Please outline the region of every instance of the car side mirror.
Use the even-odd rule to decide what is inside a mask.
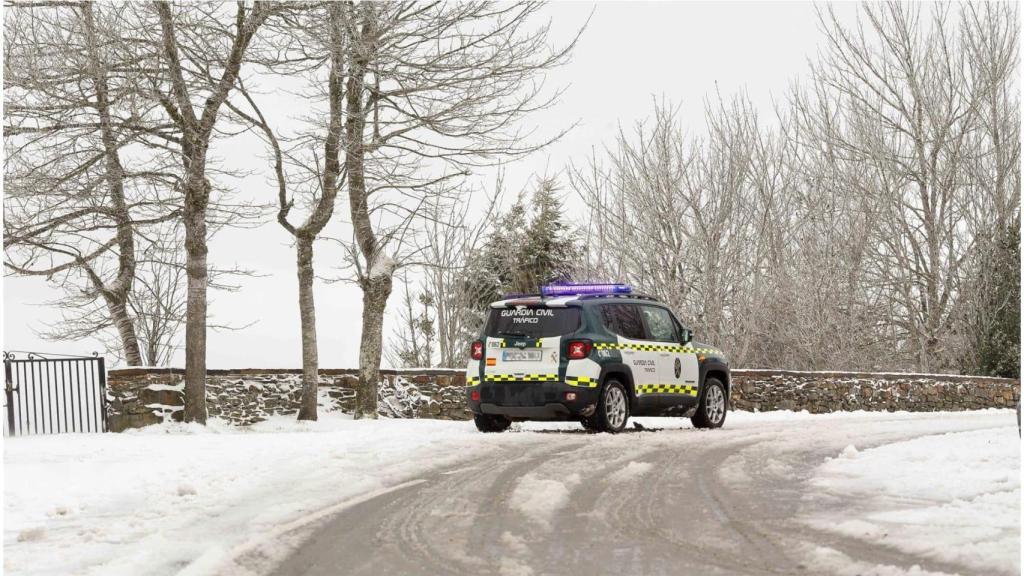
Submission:
[[[693,337],[692,329],[685,328],[681,328],[681,343],[685,345],[691,342]]]

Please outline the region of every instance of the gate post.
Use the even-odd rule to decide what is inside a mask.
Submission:
[[[10,362],[5,353],[4,362],[5,385],[4,383],[7,423],[9,435],[13,436],[15,434],[14,417],[13,388]]]
[[[105,358],[101,356],[98,359],[99,383],[101,418],[101,432],[108,432],[107,417],[106,383]]]

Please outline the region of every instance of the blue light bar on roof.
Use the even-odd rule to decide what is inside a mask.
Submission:
[[[632,293],[632,289],[629,285],[621,284],[610,284],[592,283],[580,284],[567,283],[542,286],[541,291],[542,295],[547,297],[577,295],[596,294],[628,294]]]

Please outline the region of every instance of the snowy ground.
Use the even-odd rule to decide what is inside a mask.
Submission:
[[[851,496],[856,499],[837,523],[835,514],[808,521],[815,527],[900,550],[911,554],[974,567],[981,573],[998,573],[1010,567],[1015,573],[1020,571],[1020,438],[998,428],[928,436],[862,451],[851,445],[820,467],[811,483],[816,489],[809,494],[812,499],[850,503]]]
[[[4,573],[9,574],[211,574],[223,571],[238,554],[260,547],[296,545],[277,536],[316,517],[325,517],[358,501],[416,481],[427,473],[502,452],[523,452],[555,445],[564,437],[600,448],[601,443],[624,454],[623,466],[608,479],[626,484],[649,473],[651,465],[628,456],[666,448],[679,440],[708,442],[716,432],[694,437],[688,421],[676,419],[638,419],[648,427],[664,428],[666,433],[626,435],[622,437],[543,434],[536,431],[579,428],[576,424],[528,424],[517,433],[481,436],[470,423],[417,420],[353,421],[330,414],[316,423],[297,423],[282,417],[245,430],[214,424],[207,428],[167,425],[124,434],[43,436],[4,439]],[[901,441],[857,452],[852,448],[821,464],[810,480],[812,498],[849,502],[842,495],[857,495],[859,504],[843,523],[815,516],[805,519],[845,535],[978,569],[978,573],[1019,569],[1019,440],[1010,427]],[[839,414],[814,416],[803,413],[730,413],[725,433],[741,438],[776,426],[793,445],[813,443],[822,426],[802,426],[834,421],[851,429],[875,424],[916,435],[942,430],[969,429],[966,423],[1014,421],[1012,411],[987,411],[983,414]],[[526,474],[518,483],[523,493],[511,503],[541,526],[552,520],[546,512],[567,499],[574,479],[563,476],[560,482]],[[742,481],[744,461],[726,462],[719,474]],[[786,459],[773,459],[778,474],[786,474]],[[288,550],[264,551],[267,557],[278,561]],[[823,565],[842,566],[841,560],[822,558]]]
[[[300,423],[281,417],[244,430],[215,423],[207,427],[175,425],[156,426],[125,434],[41,436],[5,439],[4,572],[10,574],[84,574],[128,575],[173,573],[191,565],[193,573],[220,563],[233,547],[280,524],[311,513],[324,506],[393,485],[428,468],[447,465],[484,446],[473,443],[472,424],[424,420],[353,421],[328,415],[315,423]]]

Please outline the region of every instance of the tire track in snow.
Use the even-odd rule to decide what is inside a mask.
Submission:
[[[764,575],[827,572],[827,566],[815,564],[815,553],[830,551],[844,556],[852,566],[884,564],[904,570],[918,565],[927,570],[964,573],[964,568],[920,559],[876,545],[813,530],[797,519],[807,509],[807,479],[826,456],[835,456],[853,438],[860,449],[942,432],[992,427],[984,417],[951,421],[880,416],[846,421],[830,420],[791,422],[768,422],[761,426],[713,431],[687,429],[615,435],[513,433],[494,445],[499,449],[470,465],[435,473],[421,483],[350,508],[328,523],[273,573],[280,574],[501,574],[505,576],[536,576],[542,574],[737,574]],[[578,474],[579,482],[562,483],[568,498],[556,497],[548,522],[538,522],[515,498],[527,475],[536,486]],[[632,465],[634,474],[620,474]]]

